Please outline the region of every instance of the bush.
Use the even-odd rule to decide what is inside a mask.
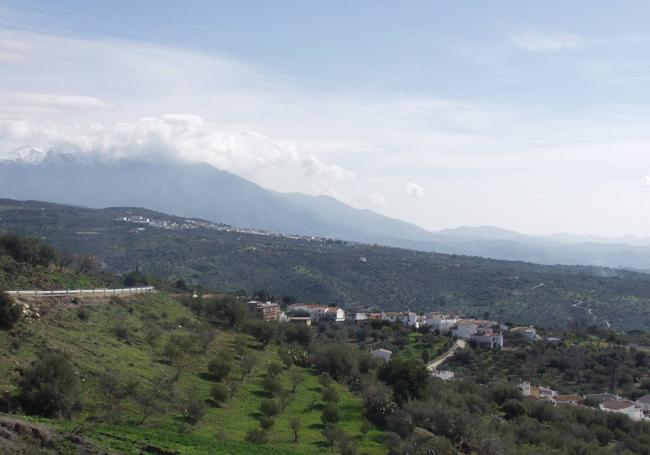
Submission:
[[[341,418],[341,414],[339,409],[337,405],[333,404],[328,404],[323,410],[321,417],[321,421],[325,424],[333,424],[338,422]]]
[[[338,392],[334,386],[333,385],[329,385],[324,389],[323,394],[323,400],[327,403],[337,403],[340,401],[340,397]]]
[[[508,399],[502,406],[501,408],[504,413],[507,419],[512,419],[526,414],[526,409],[522,402],[518,400],[512,399]]]
[[[10,329],[17,323],[20,318],[21,314],[21,310],[19,306],[14,303],[12,298],[8,294],[4,292],[0,292],[0,329],[4,329],[6,330]]]
[[[220,381],[227,379],[232,369],[232,361],[230,357],[226,354],[222,354],[217,357],[209,362],[208,367],[208,371],[211,373],[215,380]]]
[[[230,392],[228,388],[225,384],[221,383],[214,383],[211,388],[211,394],[213,401],[219,405],[224,403],[229,398]]]
[[[71,361],[65,354],[54,352],[43,352],[39,356],[25,372],[19,383],[20,399],[23,407],[28,413],[51,417],[61,416],[69,418],[80,406],[81,391],[79,381]]]
[[[268,374],[273,376],[277,376],[282,372],[283,368],[282,364],[280,364],[280,363],[275,361],[270,363],[267,370]]]
[[[202,418],[205,413],[205,403],[201,400],[197,398],[195,391],[191,392],[188,392],[185,396],[181,398],[180,402],[178,403],[182,413],[184,419],[191,424],[195,424],[199,422]]]
[[[245,438],[247,442],[259,444],[263,444],[269,442],[269,436],[266,430],[260,429],[253,429],[248,432]]]
[[[272,417],[268,416],[262,416],[260,420],[260,425],[262,429],[267,430],[271,429],[275,423],[275,421]]]
[[[266,416],[272,417],[277,415],[281,412],[281,408],[279,403],[274,399],[266,399],[261,402],[260,411]]]

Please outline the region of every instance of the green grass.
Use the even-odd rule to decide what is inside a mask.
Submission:
[[[203,419],[193,427],[182,422],[179,412],[170,407],[165,414],[152,417],[142,425],[136,425],[142,416],[134,403],[127,402],[120,423],[100,423],[91,417],[102,414],[102,397],[97,382],[98,375],[107,370],[115,371],[120,377],[146,384],[161,373],[172,374],[177,366],[181,371],[177,385],[182,390],[193,389],[201,399],[208,400],[212,381],[207,373],[207,363],[220,350],[233,347],[236,334],[228,330],[220,330],[205,356],[197,347],[173,368],[161,359],[161,351],[167,338],[174,334],[190,336],[193,328],[202,323],[185,307],[163,294],[158,293],[135,298],[106,300],[99,304],[83,306],[88,319],[83,320],[78,317],[79,308],[66,308],[50,312],[42,319],[23,324],[12,333],[0,332],[0,391],[15,391],[19,366],[27,366],[41,348],[47,347],[67,352],[72,359],[82,382],[83,398],[83,411],[70,421],[38,419],[63,430],[70,430],[81,425],[83,435],[101,446],[123,453],[139,453],[142,445],[151,444],[168,449],[179,450],[184,454],[229,453],[233,454],[278,453],[320,454],[325,450],[320,419],[321,407],[321,387],[314,372],[304,368],[304,378],[287,407],[276,419],[270,444],[258,445],[245,443],[246,432],[260,426],[257,419],[260,402],[266,397],[261,386],[269,362],[278,360],[276,346],[261,349],[253,340],[246,337],[250,349],[257,350],[260,359],[253,372],[240,384],[235,396],[220,407],[209,407]],[[360,429],[364,421],[360,399],[339,385],[343,418],[339,425],[358,442],[359,453],[376,454],[385,453],[381,433],[374,429],[363,438]],[[146,326],[161,326],[164,335],[152,346],[145,341]],[[298,443],[294,442],[289,423],[293,416],[299,417],[302,423]],[[130,335],[128,342],[116,337],[116,325],[126,326]],[[279,377],[288,386],[286,369]],[[239,379],[240,373],[236,367],[232,375]]]

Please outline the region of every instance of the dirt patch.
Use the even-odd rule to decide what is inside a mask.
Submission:
[[[75,435],[62,433],[45,425],[30,422],[11,416],[0,416],[0,453],[25,453],[56,454],[72,450],[76,453],[91,455],[109,454],[104,450],[96,447],[85,439]]]

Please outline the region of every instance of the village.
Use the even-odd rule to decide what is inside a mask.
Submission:
[[[401,324],[414,330],[426,327],[456,339],[454,345],[440,357],[427,363],[427,369],[432,375],[444,381],[453,380],[455,376],[453,371],[438,369],[442,364],[453,356],[458,349],[464,349],[468,342],[487,349],[504,349],[504,332],[509,332],[528,342],[544,342],[555,343],[561,341],[558,337],[542,337],[533,326],[509,327],[496,321],[467,318],[436,312],[420,314],[411,311],[399,312],[357,312],[347,315],[341,307],[315,304],[298,303],[287,305],[284,311],[279,303],[252,300],[248,302],[249,310],[265,321],[272,321],[292,323],[308,326],[321,321],[362,325],[377,321],[383,321]],[[587,395],[561,394],[549,388],[524,381],[517,386],[526,399],[548,401],[555,406],[585,406],[590,405],[605,412],[611,412],[625,415],[634,421],[650,421],[650,395],[646,395],[634,401],[608,392]],[[391,350],[381,348],[370,351],[372,356],[386,362],[390,361],[393,355]]]

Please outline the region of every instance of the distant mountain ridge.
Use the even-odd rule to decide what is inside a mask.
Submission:
[[[468,255],[507,260],[520,260],[543,264],[580,264],[650,271],[650,239],[629,236],[618,239],[573,236],[564,234],[542,237],[526,235],[490,226],[464,227],[431,232],[410,223],[378,214],[369,210],[354,208],[330,197],[271,191],[231,173],[220,170],[208,164],[193,164],[165,161],[112,160],[90,155],[81,155],[27,147],[21,147],[0,157],[0,197],[22,200],[40,200],[96,208],[119,206],[144,207],[179,216],[200,218],[246,228],[255,228],[279,233],[317,236],[443,253]]]

